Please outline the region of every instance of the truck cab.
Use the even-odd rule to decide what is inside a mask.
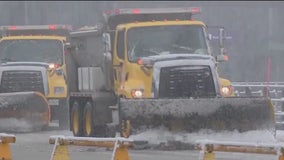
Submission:
[[[201,57],[208,57],[215,58],[216,64],[225,60],[224,55],[220,54],[216,57],[213,57],[209,42],[209,38],[206,25],[201,21],[194,20],[190,17],[195,14],[200,12],[200,8],[192,7],[194,8],[166,9],[168,10],[158,9],[126,9],[116,10],[113,12],[106,12],[108,19],[107,23],[110,31],[110,39],[114,42],[106,42],[111,45],[113,66],[114,78],[114,86],[116,94],[126,98],[155,98],[155,85],[154,81],[155,77],[153,66],[154,62],[170,60],[174,63],[176,59],[186,59],[194,55]],[[229,80],[219,78],[220,88],[220,95],[226,97],[232,96],[233,94],[232,88]],[[171,94],[177,94],[176,91],[184,88],[184,86],[175,86],[174,81],[170,80],[173,84],[164,84],[173,89],[163,91]],[[193,83],[194,86],[197,83],[179,79],[179,81],[184,81],[184,85],[190,87],[188,84]],[[203,87],[209,83],[199,84],[199,87]],[[181,96],[192,96],[191,93],[184,93],[186,94]],[[176,78],[180,75],[170,75]],[[205,82],[200,79],[199,81]]]
[[[1,81],[0,90],[1,93],[17,92],[36,91],[42,93],[46,98],[51,108],[51,120],[59,120],[59,127],[64,128],[68,127],[68,115],[64,115],[69,112],[67,110],[67,99],[66,68],[64,54],[64,47],[67,42],[67,38],[71,29],[71,26],[65,25],[39,25],[37,26],[2,26],[1,29],[2,37],[0,40],[0,59],[1,63],[0,68],[0,77]]]

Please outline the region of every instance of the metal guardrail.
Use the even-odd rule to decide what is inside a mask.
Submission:
[[[275,107],[276,125],[278,129],[284,129],[284,82],[236,82],[232,82],[232,87],[233,85],[235,95],[238,96],[246,96],[244,97],[251,96],[264,96],[268,95],[272,102]]]
[[[284,143],[254,143],[234,142],[225,142],[205,140],[201,140],[197,142],[196,141],[197,145],[196,144],[195,149],[200,150],[199,159],[200,160],[216,160],[215,153],[218,152],[229,152],[248,153],[260,154],[275,155],[275,159],[282,160],[284,160]]]
[[[133,146],[134,144],[132,139],[122,138],[123,137],[107,138],[86,137],[75,137],[59,135],[60,136],[51,136],[49,140],[49,144],[54,144],[54,147],[51,155],[50,160],[70,160],[70,154],[69,156],[68,146],[72,145],[75,146],[91,146],[98,147],[113,148],[113,150],[111,160],[130,160],[129,154],[128,152],[128,148]]]

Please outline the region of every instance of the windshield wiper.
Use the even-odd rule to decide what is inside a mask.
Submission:
[[[161,55],[170,54],[170,51],[158,51],[154,49],[143,49],[143,51],[155,54],[153,56],[157,55]]]
[[[148,52],[152,53],[156,55],[159,55],[160,52],[156,51],[153,49],[143,49],[144,52]]]
[[[188,51],[192,53],[194,52],[194,49],[191,48],[186,46],[182,46],[174,44],[174,45],[171,46],[175,49],[179,49],[180,49],[184,51]],[[175,51],[176,51],[177,50],[175,50]]]

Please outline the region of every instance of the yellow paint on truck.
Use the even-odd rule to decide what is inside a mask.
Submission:
[[[47,99],[56,99],[67,98],[67,86],[66,81],[64,75],[66,75],[65,58],[63,54],[62,56],[63,62],[61,66],[57,69],[61,69],[63,70],[63,74],[61,75],[57,75],[55,72],[55,70],[50,70],[46,73],[48,73],[47,78],[48,76],[48,89],[49,91],[47,95],[45,95]],[[64,42],[66,41],[66,37],[58,36],[53,36],[37,35],[33,35],[29,36],[23,35],[25,36],[14,36],[2,37],[1,41],[0,39],[0,44],[2,41],[9,40],[29,40],[33,39],[38,40],[58,40],[62,42],[62,52],[64,55]],[[54,92],[54,88],[56,87],[60,87],[64,88],[64,92],[60,94],[55,94]]]

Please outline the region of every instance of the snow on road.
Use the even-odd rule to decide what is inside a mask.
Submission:
[[[228,132],[218,132],[218,133],[207,130],[201,130],[200,132],[194,133],[172,133],[163,129],[152,129],[136,135],[131,136],[130,138],[137,140],[143,141],[147,141],[152,144],[155,144],[164,143],[168,141],[180,141],[186,143],[195,143],[195,141],[205,139],[220,141],[229,141],[250,142],[277,142],[277,140],[275,136],[269,131],[251,131],[243,133],[240,133],[236,131],[232,132],[226,131]],[[284,140],[284,136],[278,135],[279,138]],[[276,133],[281,135],[281,132]]]
[[[39,130],[42,128],[37,129],[33,128],[33,126],[27,122],[26,123],[25,119],[8,118],[1,118],[0,125],[0,131],[11,132],[23,133],[30,132],[37,130]]]
[[[194,142],[201,139],[224,141],[252,142],[276,142],[280,141],[284,142],[284,131],[276,131],[276,138],[268,132],[251,131],[246,133],[241,136],[236,132],[215,133],[215,134],[208,135],[208,131],[203,131],[198,133],[192,134],[172,134],[161,129],[159,130],[153,130],[145,132],[141,134],[129,137],[135,140],[147,140],[151,143],[157,144],[163,142],[167,140],[173,140],[187,142]],[[27,159],[34,160],[43,159],[41,160],[49,159],[52,152],[53,145],[50,145],[48,142],[50,136],[59,135],[72,136],[72,132],[65,130],[49,130],[51,131],[46,131],[30,133],[18,133],[14,134],[16,137],[16,143],[11,145],[13,160]],[[199,151],[169,151],[147,150],[130,150],[130,156],[134,158],[131,159],[145,159],[145,158],[149,160],[153,159],[161,159],[162,158],[166,160],[174,159],[178,160],[185,159],[197,159]],[[94,159],[110,159],[112,151],[100,148],[72,146],[70,149],[71,159],[93,160]],[[220,155],[215,155],[221,159],[231,158],[235,160],[256,159],[260,160],[269,159],[274,160],[276,156],[266,155],[262,155],[250,154],[250,155],[238,153],[225,153]]]

